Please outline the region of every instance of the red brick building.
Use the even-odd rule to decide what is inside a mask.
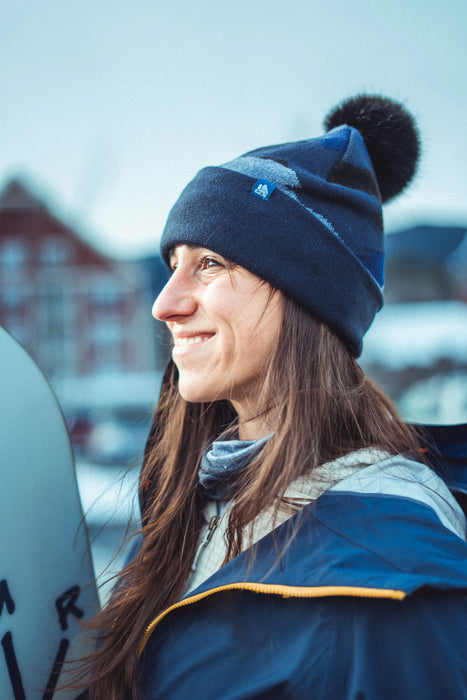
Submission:
[[[44,373],[52,379],[110,372],[129,372],[153,370],[158,362],[154,325],[151,321],[147,282],[138,263],[119,262],[103,255],[87,243],[74,231],[62,222],[21,182],[13,179],[0,194],[0,323],[17,338],[34,358]]]

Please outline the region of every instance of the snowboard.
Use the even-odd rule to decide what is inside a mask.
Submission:
[[[64,419],[50,386],[32,359],[17,341],[0,326],[0,526],[1,538],[0,563],[0,700],[74,700],[82,696],[80,691],[59,689],[67,682],[67,662],[81,657],[92,650],[79,624],[98,610],[98,602],[87,532],[83,517],[76,480],[73,455]]]

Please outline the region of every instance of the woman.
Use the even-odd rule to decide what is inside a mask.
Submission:
[[[153,314],[167,325],[173,337],[173,358],[165,377],[140,480],[143,527],[140,548],[123,572],[111,601],[93,622],[100,631],[100,644],[92,659],[92,698],[204,698],[208,700],[251,698],[466,698],[466,640],[457,621],[466,610],[467,566],[464,515],[444,483],[420,460],[417,438],[398,416],[390,401],[362,372],[357,363],[365,333],[382,303],[384,253],[381,203],[397,195],[413,177],[418,155],[418,136],[411,116],[398,104],[382,98],[361,96],[343,104],[326,119],[327,134],[312,140],[259,149],[222,166],[203,169],[187,187],[170,214],[162,239],[162,253],[173,274],[155,303]]]

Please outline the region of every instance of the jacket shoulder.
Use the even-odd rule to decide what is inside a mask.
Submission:
[[[307,599],[255,595],[250,592],[234,590],[207,599],[192,607],[188,606],[163,623],[150,639],[144,654],[142,668],[142,696],[147,700],[186,700],[196,687],[198,700],[267,700],[310,700],[354,700],[358,698],[437,700],[441,697],[462,700],[467,696],[466,637],[457,621],[467,614],[467,597],[463,591],[421,591],[403,601],[362,599],[350,597]]]
[[[447,697],[451,700],[463,700],[467,695],[467,636],[459,621],[467,616],[467,594],[463,591],[445,591],[424,589],[402,601],[341,599],[335,601],[332,653],[327,673],[326,691],[322,699],[341,698],[350,699],[365,697],[383,700],[422,698],[428,700]]]

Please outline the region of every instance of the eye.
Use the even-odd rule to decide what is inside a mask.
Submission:
[[[225,267],[225,265],[221,260],[211,256],[204,256],[201,260],[201,265],[202,269],[213,269],[217,267]]]

